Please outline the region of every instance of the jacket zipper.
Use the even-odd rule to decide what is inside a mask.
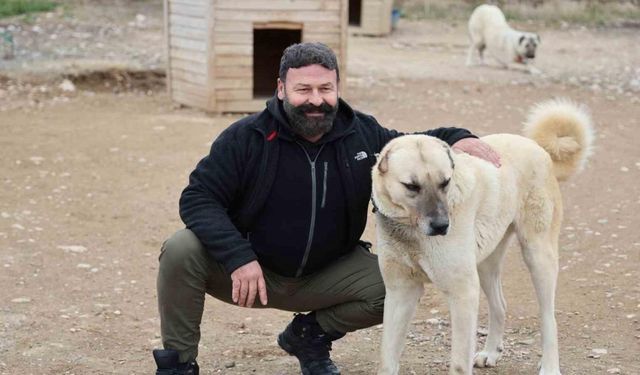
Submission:
[[[327,185],[328,164],[325,160],[324,165],[323,184],[323,193],[322,197],[321,208],[324,208],[325,206],[326,201]]]
[[[317,189],[316,166],[316,162],[325,145],[324,143],[318,151],[314,159],[311,159],[307,151],[302,144],[296,142],[302,149],[310,164],[311,170],[312,192],[312,205],[310,225],[307,243],[302,261],[296,273],[296,277],[300,277],[307,263],[313,240],[313,236],[315,231],[315,226],[317,206]]]

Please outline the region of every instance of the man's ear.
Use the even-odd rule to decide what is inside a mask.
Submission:
[[[283,81],[279,78],[277,80],[277,95],[280,100],[284,100],[285,96],[285,86]]]

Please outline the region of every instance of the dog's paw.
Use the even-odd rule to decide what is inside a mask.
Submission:
[[[546,372],[541,369],[539,372],[539,375],[561,375],[560,371],[559,370],[555,371]]]
[[[487,367],[496,367],[497,363],[501,357],[501,351],[495,351],[491,352],[485,351],[481,351],[475,355],[474,360],[474,367],[482,368]]]
[[[538,375],[561,375],[560,370],[558,369],[548,370],[544,371],[546,370],[542,368],[542,362],[539,362],[538,365],[538,371],[539,369]],[[550,367],[554,367],[556,366],[552,366]]]
[[[535,75],[542,75],[543,72],[535,67],[529,65],[527,70],[530,74]]]

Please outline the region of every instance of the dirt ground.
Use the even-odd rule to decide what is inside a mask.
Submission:
[[[160,346],[155,283],[160,242],[182,225],[177,212],[178,197],[194,165],[208,150],[211,140],[239,115],[212,115],[173,105],[158,84],[126,90],[101,84],[81,85],[66,92],[58,86],[66,69],[109,59],[103,51],[112,51],[112,63],[155,69],[164,61],[148,43],[161,40],[161,9],[150,5],[120,18],[121,32],[100,40],[103,47],[61,57],[53,54],[23,55],[0,70],[0,150],[1,167],[0,214],[0,374],[151,374],[155,369],[150,350]],[[356,108],[372,114],[385,126],[410,131],[452,124],[468,128],[481,135],[499,132],[519,132],[527,109],[536,102],[557,96],[572,98],[590,107],[597,130],[595,153],[584,172],[563,185],[565,216],[561,238],[560,273],[556,303],[562,374],[640,374],[640,235],[633,229],[639,227],[640,193],[640,54],[637,29],[591,29],[580,27],[538,29],[543,41],[537,65],[545,74],[537,76],[490,67],[465,68],[466,36],[463,24],[403,21],[389,38],[350,37],[345,98]],[[274,339],[291,317],[291,313],[237,308],[208,298],[204,317],[199,361],[203,374],[298,374],[297,361],[280,350]],[[540,357],[539,322],[533,289],[517,247],[511,247],[505,267],[504,292],[509,307],[504,357],[497,368],[476,370],[475,374],[534,374]],[[412,325],[402,363],[402,374],[445,374],[450,342],[447,305],[440,294],[429,286]],[[380,326],[350,334],[334,344],[333,357],[344,374],[374,374],[377,366]],[[75,32],[99,21],[83,16],[70,23],[66,14],[56,13],[42,18],[41,30],[60,24],[61,48],[69,47]],[[52,72],[45,81],[23,81],[17,77],[35,72]],[[486,300],[481,301],[479,344],[486,329]],[[42,37],[18,21],[28,41]],[[133,57],[125,44],[147,46]],[[375,222],[372,216],[364,237],[372,240]],[[145,27],[136,26],[137,14],[144,15]],[[79,35],[91,46],[93,36]]]

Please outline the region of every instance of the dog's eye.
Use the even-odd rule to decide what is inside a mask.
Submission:
[[[412,183],[403,183],[406,189],[412,192],[420,192],[421,189],[419,185]]]
[[[447,179],[441,183],[439,187],[440,187],[440,189],[444,190],[449,184],[450,180],[450,179],[451,178]]]

